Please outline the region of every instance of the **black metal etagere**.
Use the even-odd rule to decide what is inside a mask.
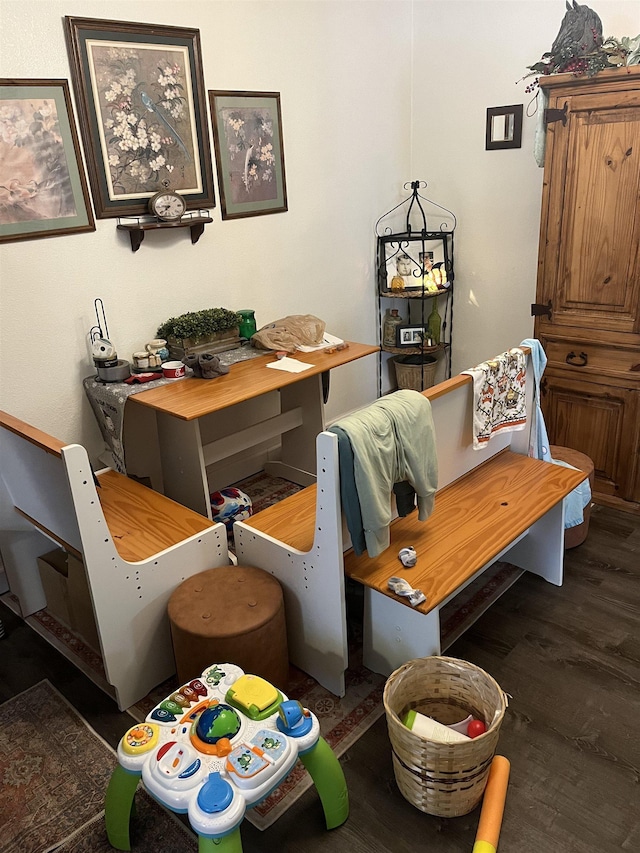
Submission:
[[[411,189],[410,195],[379,218],[376,224],[377,250],[376,262],[378,293],[378,317],[380,352],[378,377],[380,397],[384,392],[384,370],[388,361],[384,353],[399,357],[410,356],[418,363],[416,391],[428,386],[421,363],[434,358],[444,363],[444,378],[451,377],[451,357],[454,281],[454,234],[457,219],[453,213],[420,193],[427,185],[425,181],[416,180],[404,185],[405,190]],[[396,338],[393,344],[384,335],[385,311],[391,311],[391,305],[400,311],[406,306],[406,316],[396,329]],[[434,306],[440,317],[440,335],[432,334]],[[441,365],[435,365],[442,375]]]

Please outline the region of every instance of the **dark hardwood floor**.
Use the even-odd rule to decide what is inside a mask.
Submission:
[[[509,758],[512,768],[499,849],[502,853],[593,853],[640,850],[640,518],[607,508],[594,506],[587,542],[566,554],[564,587],[558,588],[526,573],[446,654],[473,662],[486,669],[512,698],[500,733],[499,752]],[[383,716],[342,759],[350,794],[351,814],[345,825],[327,834],[320,805],[313,788],[267,831],[261,833],[245,821],[242,830],[244,853],[340,851],[407,853],[425,849],[437,853],[471,853],[480,810],[450,821],[422,814],[400,796],[394,781],[386,723]],[[114,746],[132,721],[101,691],[4,606],[0,607],[7,635],[0,643],[0,701],[8,699],[46,676],[106,740]]]

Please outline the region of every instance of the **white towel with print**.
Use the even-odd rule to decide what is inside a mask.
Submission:
[[[474,367],[462,372],[471,376],[473,383],[473,444],[475,449],[483,449],[494,434],[524,429],[526,422],[526,356],[520,348],[514,348]]]

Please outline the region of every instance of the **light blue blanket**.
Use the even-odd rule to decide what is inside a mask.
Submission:
[[[529,452],[532,457],[567,467],[574,468],[564,461],[553,459],[551,455],[547,431],[540,405],[540,382],[547,363],[547,359],[541,344],[537,339],[524,339],[519,346],[525,346],[531,348],[531,357],[534,373],[534,410],[532,414],[532,424],[529,442]],[[591,499],[591,491],[588,477],[572,491],[564,500],[565,528],[575,527],[583,522],[583,510],[589,503]]]

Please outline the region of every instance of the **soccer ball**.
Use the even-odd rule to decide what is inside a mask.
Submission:
[[[242,491],[233,487],[229,487],[213,493],[210,496],[212,511],[213,521],[225,523],[228,533],[232,531],[234,522],[248,519],[252,514],[252,502],[250,497]]]

